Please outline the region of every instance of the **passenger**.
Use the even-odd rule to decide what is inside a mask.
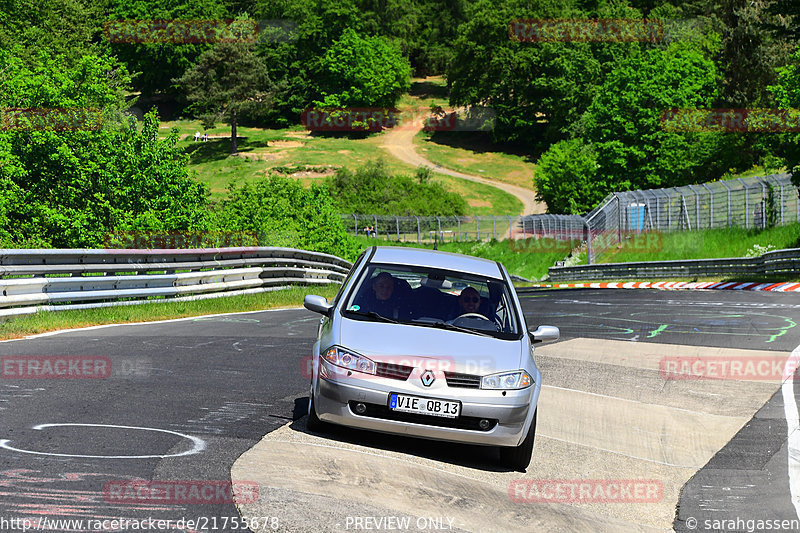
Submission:
[[[460,314],[473,313],[480,313],[481,298],[477,290],[472,287],[467,287],[461,291],[458,299]]]
[[[405,320],[409,318],[409,313],[407,297],[411,287],[403,280],[395,279],[389,272],[382,272],[374,277],[371,282],[371,294],[366,306],[366,311],[373,311],[383,316],[388,318]],[[407,288],[407,291],[403,291],[402,288]]]

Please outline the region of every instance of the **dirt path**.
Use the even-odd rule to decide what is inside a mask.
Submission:
[[[536,200],[534,191],[517,186],[487,179],[479,176],[470,175],[445,168],[426,159],[416,152],[413,142],[413,138],[422,128],[422,121],[412,125],[406,124],[405,127],[395,128],[387,132],[384,137],[382,146],[386,148],[394,157],[406,163],[416,166],[428,166],[435,172],[488,185],[498,188],[515,196],[523,203],[523,210],[521,214],[528,214],[545,213],[546,205]]]

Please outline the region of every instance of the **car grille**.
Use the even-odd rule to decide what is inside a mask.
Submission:
[[[349,404],[351,412],[357,416],[413,423],[423,425],[478,431],[491,431],[496,426],[498,421],[495,419],[489,419],[491,425],[486,429],[481,429],[478,424],[482,418],[476,417],[461,416],[456,419],[392,411],[388,406],[369,403],[365,403],[367,409],[365,413],[361,414],[356,413],[355,409],[355,405],[360,402],[350,400]]]
[[[468,374],[451,372],[445,372],[446,381],[449,387],[470,388],[476,389],[480,388],[481,378],[480,376]]]
[[[399,380],[406,380],[414,368],[412,367],[390,363],[384,363],[378,362],[376,366],[376,375],[381,377]]]

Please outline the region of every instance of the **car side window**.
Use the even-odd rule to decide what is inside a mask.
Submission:
[[[360,254],[360,255],[354,263],[353,266],[343,282],[333,301],[333,305],[337,306],[339,301],[343,295],[345,289],[354,274],[365,257],[367,252],[366,250]]]

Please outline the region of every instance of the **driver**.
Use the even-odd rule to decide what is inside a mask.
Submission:
[[[461,291],[458,300],[460,310],[460,314],[473,313],[479,313],[479,310],[481,302],[481,298],[477,290],[472,287],[467,287]]]

